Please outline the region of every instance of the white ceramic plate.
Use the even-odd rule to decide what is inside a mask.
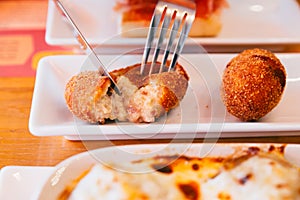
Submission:
[[[98,163],[112,167],[117,170],[135,173],[141,173],[150,172],[151,168],[146,164],[132,161],[142,160],[153,157],[165,155],[181,155],[194,157],[215,156],[220,157],[233,154],[237,150],[246,149],[250,147],[258,147],[267,151],[271,145],[281,147],[283,144],[214,144],[210,143],[202,144],[197,144],[180,143],[176,144],[160,144],[142,145],[120,146],[109,147],[90,151],[76,155],[67,159],[56,166],[56,170],[49,177],[41,191],[38,199],[45,200],[56,199],[56,198],[68,184],[94,164]],[[300,145],[286,145],[284,153],[286,159],[297,166],[300,166],[300,161],[299,157]]]
[[[1,169],[0,174],[0,200],[20,200],[24,199],[31,200],[38,198],[38,194],[47,180],[50,175],[55,171],[56,167],[34,166],[6,166]]]
[[[227,0],[231,7],[224,10],[222,17],[223,29],[217,37],[207,38],[194,38],[186,42],[185,49],[186,52],[192,52],[194,44],[200,44],[206,47],[207,51],[236,51],[240,49],[236,46],[247,46],[251,45],[260,46],[266,46],[278,50],[284,45],[300,43],[300,26],[296,26],[300,20],[300,12],[296,0]],[[120,37],[120,15],[112,10],[116,1],[92,0],[63,0],[64,4],[84,34],[92,44],[102,44],[102,48],[117,47],[110,52],[114,52],[122,47],[136,47],[140,48],[144,47],[145,42],[145,38],[124,38]],[[46,34],[45,38],[47,43],[53,45],[77,45],[76,41],[73,37],[71,32],[61,18],[55,7],[53,1],[49,0],[49,4],[46,28]]]
[[[113,122],[102,125],[92,124],[86,123],[73,117],[66,105],[64,98],[64,91],[67,81],[81,70],[91,66],[86,56],[51,56],[43,58],[40,62],[38,66],[29,122],[29,129],[32,134],[38,136],[52,136],[57,135],[64,136],[68,139],[73,140],[102,139],[138,139],[161,138],[197,138],[240,137],[290,135],[298,135],[300,130],[300,108],[298,105],[298,99],[300,96],[300,54],[277,54],[278,57],[286,67],[287,73],[287,84],[282,98],[279,104],[268,114],[258,122],[242,122],[227,113],[220,97],[220,92],[221,76],[226,65],[235,54],[190,54],[179,57],[179,63],[183,65],[190,77],[189,87],[186,94],[179,107],[171,111],[167,116],[163,117],[156,122],[148,124],[122,123]],[[107,55],[99,57],[107,67],[110,72],[113,69],[127,66],[141,61],[141,55],[125,55],[121,56]]]

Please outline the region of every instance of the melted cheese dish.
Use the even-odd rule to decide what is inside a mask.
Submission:
[[[207,157],[203,158],[180,156],[161,156],[149,159],[137,161],[131,164],[142,163],[147,163],[145,164],[154,170],[149,173],[126,173],[114,170],[99,164],[94,165],[71,184],[61,194],[60,199],[79,200],[85,199],[126,200],[169,200],[239,200],[245,200],[249,199],[254,200],[296,200],[300,199],[300,169],[294,166],[284,159],[283,153],[284,147],[275,149],[272,145],[267,152],[255,147],[250,147],[245,151],[241,151],[226,157]]]

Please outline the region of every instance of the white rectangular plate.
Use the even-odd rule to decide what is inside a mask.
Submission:
[[[300,95],[300,54],[277,54],[278,58],[281,60],[287,71],[287,83],[280,103],[268,114],[258,122],[242,122],[227,113],[220,97],[220,93],[221,77],[226,65],[235,54],[188,54],[179,57],[179,63],[183,65],[190,77],[189,87],[185,96],[178,107],[171,111],[167,116],[160,119],[156,123],[145,124],[125,123],[113,122],[102,125],[85,123],[73,117],[66,105],[64,98],[64,91],[67,81],[81,70],[85,70],[91,66],[86,56],[53,56],[45,57],[40,61],[38,66],[29,122],[29,129],[32,134],[38,136],[66,136],[66,138],[71,140],[116,139],[139,139],[162,138],[199,138],[268,136],[285,135],[300,135],[300,107],[298,103]],[[113,55],[106,55],[100,57],[108,71],[141,62],[141,55],[125,55],[121,56]]]
[[[239,46],[245,46],[254,45],[263,47],[264,46],[278,50],[282,50],[283,45],[296,44],[300,44],[300,26],[296,26],[300,20],[300,12],[296,0],[227,0],[230,7],[224,10],[222,17],[223,28],[219,35],[215,37],[192,38],[186,42],[185,49],[186,52],[191,52],[196,44],[200,44],[206,47],[210,51],[237,51]],[[144,47],[145,42],[145,38],[122,38],[120,35],[120,15],[113,10],[116,1],[92,0],[63,0],[64,4],[84,34],[92,44],[102,44],[102,48],[107,47],[118,47],[113,50],[120,50],[121,47],[133,47],[140,48]],[[49,0],[45,39],[48,44],[55,45],[76,45],[77,43],[72,34],[59,14],[52,0]]]

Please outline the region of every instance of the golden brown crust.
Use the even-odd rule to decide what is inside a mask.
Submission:
[[[273,53],[269,51],[261,49],[250,49],[244,51],[232,59],[227,65],[223,75],[222,87],[222,95],[223,101],[228,111],[228,112],[244,121],[255,121],[266,115],[268,113],[279,103],[286,83],[286,72],[284,67]]]
[[[139,63],[129,66],[125,68],[118,69],[111,72],[110,73],[110,74],[116,82],[118,78],[118,77],[123,76],[127,77],[131,82],[139,88],[148,84],[149,84],[148,80],[148,76],[151,65],[151,62],[147,62],[145,66],[143,74],[140,73],[141,65],[141,63]],[[184,77],[187,81],[189,80],[189,76],[181,65],[177,63],[175,67],[174,66],[174,71],[178,74]],[[158,74],[161,63],[157,62],[153,67],[152,75],[153,74]],[[166,66],[170,66],[170,61],[167,61]],[[175,79],[169,75],[168,79],[170,80]],[[163,70],[166,71],[167,69]]]
[[[65,99],[69,109],[74,115],[83,120],[93,123],[97,122],[104,123],[106,119],[125,121],[128,120],[132,122],[152,122],[166,112],[177,106],[184,96],[188,85],[188,81],[189,77],[181,65],[177,64],[174,71],[158,73],[160,65],[160,62],[154,65],[153,75],[148,76],[151,63],[147,63],[145,69],[144,74],[140,73],[141,63],[126,67],[109,73],[119,86],[123,95],[119,96],[109,89],[111,84],[109,78],[101,76],[97,71],[82,72],[70,79],[66,86],[65,93]]]
[[[161,94],[160,103],[162,105],[166,112],[167,112],[173,108],[176,107],[179,102],[179,100],[174,92],[171,91],[168,87],[164,86],[162,86],[160,92],[161,90],[160,96]]]
[[[143,86],[144,84],[144,80],[145,76],[148,72],[145,71],[144,74],[141,74],[140,72],[141,64],[139,63],[132,65],[125,68],[123,68],[116,70],[113,71],[109,74],[113,74],[114,78],[115,76],[117,81],[117,77],[124,76],[128,78],[131,82],[139,88]],[[150,65],[148,62],[146,65],[146,68],[147,70]]]
[[[167,88],[175,94],[178,99],[178,100],[182,100],[185,94],[186,89],[188,85],[188,83],[185,78],[185,77],[180,74],[179,74],[176,72],[171,72],[167,73],[164,73],[157,77],[158,79],[157,81],[163,86]]]
[[[152,75],[148,78],[145,80],[146,85],[149,84],[157,83],[157,87],[160,91],[159,95],[160,99],[160,103],[164,108],[166,112],[175,107],[178,105],[179,101],[181,101],[185,94],[188,84],[187,80],[185,76],[186,74],[183,75],[180,73],[182,69],[179,67],[177,73],[176,71],[164,72],[160,74],[156,74]]]
[[[127,67],[114,70],[109,73],[114,80],[115,81],[117,81],[117,78],[124,75],[125,74],[129,71],[130,71],[135,68],[139,66],[141,64],[134,64],[136,65],[132,65]]]
[[[108,77],[103,77],[96,71],[88,71],[84,72],[80,72],[79,74],[72,77],[67,84],[65,90],[65,99],[69,109],[74,115],[82,119],[92,123],[99,122],[104,123],[105,119],[96,113],[97,107],[97,102],[101,101],[101,97],[105,96],[111,83]]]
[[[170,110],[178,105],[180,100],[181,100],[185,94],[188,84],[188,76],[181,65],[177,64],[174,71],[167,72],[167,69],[160,73],[159,72],[160,64],[158,61],[153,67],[152,75],[148,76],[151,63],[146,63],[144,73],[142,76],[140,73],[140,64],[134,65],[136,67],[133,68],[125,74],[123,76],[127,78],[135,85],[139,88],[134,97],[130,100],[127,111],[129,120],[133,122],[150,122],[154,121],[154,118],[157,118]],[[171,63],[167,62],[167,66]]]
[[[76,76],[73,76],[68,82],[65,89],[65,93],[64,94],[66,103],[70,111],[71,110],[72,110],[73,101],[71,100],[73,99],[72,96],[74,92],[76,81]]]

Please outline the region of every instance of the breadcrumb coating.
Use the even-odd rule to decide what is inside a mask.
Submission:
[[[182,66],[177,64],[174,71],[157,73],[159,69],[160,63],[155,63],[153,73],[149,76],[148,73],[151,63],[147,63],[144,74],[140,73],[141,63],[113,71],[110,74],[117,84],[123,95],[120,96],[110,89],[111,83],[108,77],[102,76],[96,71],[89,71],[81,72],[70,79],[65,88],[65,99],[69,109],[75,116],[90,123],[94,123],[98,122],[103,124],[107,120],[113,120],[137,122],[153,122],[158,118],[167,112],[176,107],[183,98],[186,92],[189,78]]]
[[[249,49],[242,52],[231,60],[227,65],[222,78],[222,86],[221,95],[224,103],[229,113],[244,121],[257,121],[271,111],[275,107],[278,105],[284,90],[286,83],[286,72],[284,67],[276,56],[271,52],[267,50],[255,48],[256,49]]]

